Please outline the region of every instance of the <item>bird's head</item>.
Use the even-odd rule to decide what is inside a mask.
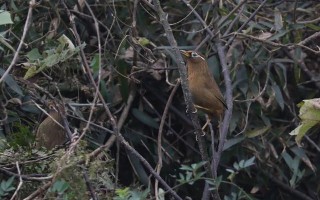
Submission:
[[[198,53],[194,51],[192,51],[180,50],[180,51],[185,58],[188,64],[188,62],[195,64],[199,64],[203,62],[206,63],[206,62],[203,56]]]

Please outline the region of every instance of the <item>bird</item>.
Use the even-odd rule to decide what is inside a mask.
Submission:
[[[203,131],[214,117],[220,120],[225,109],[227,109],[227,106],[223,96],[213,76],[209,70],[207,61],[204,57],[195,51],[179,50],[185,59],[188,73],[188,77],[189,87],[195,108],[200,110],[208,115],[208,119],[206,123],[202,128]]]
[[[50,107],[48,114],[49,114],[40,124],[37,130],[36,137],[36,146],[37,148],[41,147],[45,147],[49,150],[53,149],[56,145],[62,145],[66,142],[67,138],[66,136],[66,132],[61,124],[63,120],[57,109],[52,105],[48,106]]]

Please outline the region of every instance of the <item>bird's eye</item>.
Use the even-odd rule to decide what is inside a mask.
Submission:
[[[196,52],[192,52],[191,55],[192,58],[198,57],[198,54]]]

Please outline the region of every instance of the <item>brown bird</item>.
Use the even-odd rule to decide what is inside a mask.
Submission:
[[[220,90],[217,84],[209,70],[207,62],[205,58],[194,51],[190,51],[180,50],[180,51],[184,56],[186,60],[187,68],[188,72],[189,88],[196,108],[199,109],[208,115],[209,119],[203,127],[203,129],[206,127],[213,117],[217,118],[218,120],[221,118],[224,111],[227,107],[226,103]]]
[[[45,147],[49,150],[54,148],[57,145],[61,145],[67,140],[66,133],[62,125],[62,118],[57,110],[54,106],[50,106],[49,115],[51,116],[47,116],[44,121],[41,122],[38,128],[36,136],[36,147]]]

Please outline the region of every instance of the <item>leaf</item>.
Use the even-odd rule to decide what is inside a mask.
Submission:
[[[132,113],[138,120],[147,125],[153,128],[158,129],[159,127],[159,125],[154,119],[144,112],[142,112],[139,110],[135,108],[133,108]]]
[[[192,171],[193,171],[193,168],[187,165],[183,165],[183,163],[180,168],[181,170]]]
[[[13,24],[13,20],[12,22],[10,14],[8,11],[0,10],[0,25],[11,24]]]
[[[289,149],[291,150],[291,151],[295,153],[295,155],[296,155],[311,169],[314,173],[316,170],[316,169],[309,158],[306,154],[304,149],[297,147],[299,146],[295,146]]]
[[[280,40],[281,37],[285,35],[290,31],[288,30],[280,30],[279,32],[268,39],[268,41],[279,40]]]
[[[273,92],[274,90],[276,100],[282,110],[284,109],[284,101],[282,93],[278,85],[273,84],[272,86]]]
[[[41,59],[43,58],[41,54],[39,52],[38,48],[35,48],[33,49],[26,54],[27,58],[31,61],[38,61],[36,60]]]
[[[24,79],[28,79],[32,77],[36,74],[37,74],[37,68],[34,64],[33,66],[29,67],[27,71],[24,76]]]
[[[255,164],[254,161],[255,161],[255,157],[254,156],[244,162],[243,167],[244,168],[246,168]]]
[[[300,107],[299,116],[302,121],[300,125],[288,134],[292,135],[296,135],[295,141],[300,147],[300,143],[303,137],[309,130],[320,122],[320,98],[316,98],[316,99],[305,100],[297,105]]]
[[[145,46],[149,44],[150,44],[150,40],[148,40],[148,39],[144,37],[140,37],[138,41],[141,46]]]
[[[120,85],[120,92],[122,96],[122,99],[126,102],[128,98],[129,94],[129,85],[128,78],[126,77],[128,73],[129,67],[127,63],[123,60],[122,59],[117,61],[117,64],[119,76],[118,77]]]
[[[240,137],[228,139],[224,145],[223,147],[223,151],[224,151],[237,144],[243,141],[245,138],[244,136],[240,136]]]
[[[90,66],[93,70],[94,73],[97,73],[99,69],[99,63],[100,65],[99,57],[100,59],[99,54],[95,54],[90,64]]]
[[[141,183],[142,183],[146,186],[148,186],[149,178],[147,173],[141,162],[139,160],[136,155],[129,151],[126,151],[127,153],[128,158],[132,167],[133,168],[135,173],[139,179]]]
[[[307,27],[315,31],[320,31],[320,26],[318,26],[315,24],[306,24],[306,28]]]
[[[68,47],[68,49],[75,50],[75,46],[71,40],[64,34],[62,36],[58,38],[58,42],[59,40],[60,44],[65,45],[69,46]]]
[[[106,85],[107,85],[105,81],[103,80],[101,80],[100,83],[100,89],[99,89],[101,93],[102,97],[103,95],[104,100],[108,102],[108,103],[112,103],[112,95],[111,95],[109,90],[107,89]],[[114,91],[113,89],[112,91]]]
[[[271,127],[272,126],[267,126],[265,127],[259,127],[254,129],[250,131],[245,132],[245,134],[248,138],[252,138],[258,136],[259,136],[267,132]]]
[[[219,82],[220,80],[220,66],[218,58],[216,56],[212,56],[207,59],[207,60],[210,72],[212,73],[216,81]]]
[[[20,96],[23,96],[23,93],[20,86],[17,83],[12,77],[9,73],[4,79],[4,81],[8,87]],[[2,77],[5,72],[5,69],[4,71],[1,67],[0,70],[0,74]]]
[[[283,27],[283,22],[282,15],[279,9],[276,7],[274,13],[274,26],[276,31],[280,31]]]
[[[281,154],[284,159],[285,162],[290,169],[292,169],[293,160],[291,156],[285,151],[283,151],[282,154]]]

